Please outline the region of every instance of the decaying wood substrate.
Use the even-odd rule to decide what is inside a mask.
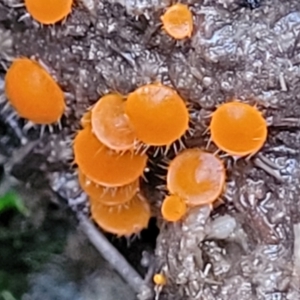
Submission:
[[[8,157],[19,149],[26,147],[28,155],[42,159],[42,166],[32,166],[30,160],[19,159],[11,160],[19,166],[9,165],[9,171],[21,180],[29,180],[18,173],[18,169],[37,169],[54,190],[69,201],[69,205],[79,212],[87,212],[85,198],[77,190],[73,174],[69,167],[69,161],[72,156],[70,144],[82,113],[103,94],[114,89],[125,94],[142,84],[159,81],[172,86],[195,107],[193,118],[196,125],[194,138],[187,145],[205,147],[207,142],[200,137],[207,127],[205,116],[212,112],[216,105],[234,97],[259,105],[270,123],[268,141],[258,156],[252,159],[233,162],[229,157],[226,161],[228,170],[227,190],[222,197],[223,204],[211,212],[205,207],[192,210],[183,223],[173,224],[159,223],[161,229],[157,242],[153,271],[166,273],[167,285],[162,289],[156,288],[158,299],[224,299],[300,299],[299,282],[299,188],[300,102],[299,67],[300,5],[297,0],[281,1],[277,0],[251,1],[233,0],[181,1],[190,4],[194,15],[195,29],[190,41],[177,42],[165,35],[160,26],[160,16],[169,1],[79,1],[78,6],[63,25],[50,27],[41,27],[25,15],[25,11],[18,1],[0,0],[0,69],[3,76],[12,58],[20,55],[37,57],[47,65],[66,93],[69,110],[63,123],[63,128],[52,133],[46,131],[41,139],[38,128],[24,128],[10,109],[2,109],[0,119],[9,129],[0,139],[1,157]],[[153,206],[159,206],[162,195],[151,183],[145,188]],[[1,108],[5,108],[5,99],[1,94],[2,104]]]

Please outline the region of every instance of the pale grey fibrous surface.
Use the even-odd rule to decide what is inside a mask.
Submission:
[[[209,135],[202,136],[209,120],[205,117],[219,104],[233,97],[258,105],[270,122],[268,139],[259,156],[249,161],[243,160],[235,162],[226,158],[228,173],[227,189],[223,197],[224,204],[211,213],[204,208],[193,210],[185,222],[173,225],[162,225],[156,251],[156,271],[164,270],[169,280],[167,285],[160,293],[160,299],[215,299],[219,300],[250,299],[300,299],[298,243],[294,236],[299,234],[299,157],[300,135],[299,127],[300,105],[300,44],[300,3],[296,0],[271,0],[257,1],[225,0],[181,1],[189,4],[194,14],[195,27],[191,40],[175,41],[166,35],[161,28],[160,17],[168,1],[144,1],[140,0],[122,1],[81,1],[64,24],[41,28],[29,18],[23,18],[25,12],[23,8],[9,6],[14,1],[0,0],[0,64],[9,65],[9,58],[20,55],[33,56],[43,62],[58,81],[66,93],[68,110],[62,122],[63,130],[57,130],[50,140],[46,136],[33,151],[39,164],[30,167],[31,161],[22,162],[19,168],[11,168],[15,175],[22,176],[16,171],[29,169],[37,171],[49,181],[55,191],[70,199],[77,196],[76,183],[68,168],[70,158],[69,143],[74,133],[79,127],[79,120],[85,110],[106,92],[116,90],[124,94],[143,84],[158,81],[174,87],[194,107],[195,137],[186,143],[190,146],[206,146]],[[36,138],[38,130],[21,131],[23,123],[11,116],[9,110],[1,114],[1,119],[16,137],[1,139],[0,144],[12,149],[20,147],[23,134],[28,140]],[[151,183],[146,190],[150,200],[158,206],[162,196]],[[84,197],[70,204],[86,210]],[[9,151],[2,150],[0,155],[10,155]],[[211,145],[210,151],[217,150]]]

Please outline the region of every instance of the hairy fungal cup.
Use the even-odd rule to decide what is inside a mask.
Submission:
[[[58,122],[61,118],[65,110],[65,100],[63,91],[47,71],[36,61],[26,58],[18,58],[12,63],[5,76],[5,93],[11,106],[13,107],[19,116],[28,120],[36,124],[47,125]]]

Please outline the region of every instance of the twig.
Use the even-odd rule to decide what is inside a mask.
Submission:
[[[278,169],[276,170],[272,167],[267,164],[262,160],[260,158],[256,157],[253,161],[255,166],[260,168],[266,172],[270,175],[272,176],[280,182],[283,182],[284,180],[281,175]]]
[[[272,161],[268,158],[262,154],[260,153],[258,153],[257,156],[257,158],[261,160],[262,162],[266,164],[270,167],[275,170],[279,170],[280,168],[276,163]]]
[[[31,141],[21,147],[21,148],[14,150],[11,156],[5,164],[4,166],[5,168],[6,173],[9,174],[14,165],[18,163],[23,161],[26,156],[39,144],[40,140],[34,140],[36,141]]]
[[[270,122],[270,126],[275,127],[299,127],[300,125],[299,118],[289,117],[285,117],[287,118],[275,118],[277,119],[272,118],[272,120]]]
[[[90,241],[101,254],[111,265],[120,275],[137,294],[145,294],[145,290],[147,290],[147,293],[152,293],[151,288],[147,287],[145,283],[141,277],[136,271],[125,259],[116,249],[105,237],[92,223],[88,218],[81,214],[79,215],[80,225]]]

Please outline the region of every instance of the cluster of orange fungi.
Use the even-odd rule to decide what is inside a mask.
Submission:
[[[92,217],[103,230],[121,236],[127,236],[137,233],[148,225],[150,214],[150,207],[148,203],[139,192],[139,180],[143,173],[147,162],[147,156],[140,145],[151,146],[168,146],[181,137],[188,128],[189,114],[184,102],[174,90],[166,86],[158,84],[148,84],[137,89],[126,98],[116,93],[107,94],[102,97],[82,116],[81,123],[83,129],[78,132],[74,140],[73,148],[78,171],[80,185],[89,197]],[[154,115],[158,117],[152,119]]]
[[[167,148],[182,137],[189,128],[189,114],[185,102],[174,90],[158,83],[141,86],[125,98],[118,94],[108,94],[99,99],[90,110],[85,113],[81,120],[82,129],[76,135],[73,146],[75,161],[78,167],[78,177],[80,185],[89,198],[92,217],[103,230],[121,236],[129,236],[138,232],[147,227],[151,214],[150,205],[140,192],[140,179],[146,166],[147,160],[146,151],[150,146]],[[225,189],[226,172],[223,162],[218,156],[198,148],[194,148],[181,151],[169,164],[166,181],[167,194],[161,206],[161,214],[166,221],[175,222],[183,218],[190,207],[213,204]],[[19,116],[36,124],[47,125],[59,122],[66,108],[64,93],[46,69],[36,61],[26,58],[18,58],[12,63],[5,76],[5,93],[8,100]],[[212,114],[209,128],[212,142],[221,150],[229,155],[236,157],[252,156],[261,149],[267,138],[267,123],[256,107],[237,101],[232,101],[220,105]],[[73,0],[25,0],[25,7],[32,18],[42,24],[49,25],[63,20],[71,13]],[[193,16],[187,5],[177,3],[168,8],[161,18],[164,31],[178,41],[192,36],[193,28]],[[161,272],[153,277],[155,285],[162,286],[166,284],[166,277]]]
[[[175,157],[171,162],[168,168],[167,179],[167,189],[170,195],[165,196],[161,209],[162,215],[166,221],[175,222],[181,219],[186,213],[188,207],[191,207],[211,204],[218,199],[225,187],[226,171],[223,163],[217,155],[206,152],[198,148],[185,150]],[[231,101],[220,105],[212,115],[209,127],[211,135],[211,139],[219,149],[234,157],[252,156],[261,149],[267,138],[267,125],[266,121],[256,107],[237,101]]]
[[[128,236],[138,232],[147,226],[150,216],[150,205],[139,192],[140,179],[145,169],[148,157],[146,153],[149,147],[169,147],[183,136],[189,128],[189,113],[185,102],[176,91],[171,88],[158,83],[152,83],[138,88],[126,97],[115,93],[104,95],[84,115],[81,120],[82,129],[76,135],[73,147],[80,185],[90,199],[92,218],[105,230],[120,236]],[[161,207],[161,212],[164,219],[173,222],[180,220],[190,207],[212,204],[224,191],[226,175],[224,164],[218,156],[198,148],[184,150],[173,159],[168,167],[166,186],[168,193]],[[38,62],[28,58],[17,58],[11,65],[5,76],[5,93],[10,104],[19,116],[36,124],[47,125],[59,122],[66,108],[64,93],[46,69]],[[267,123],[256,107],[237,101],[232,101],[220,105],[212,114],[209,128],[211,135],[210,139],[221,150],[229,155],[236,157],[252,156],[261,149],[267,138]],[[43,24],[53,24],[67,17],[72,8],[73,0],[49,0],[45,1],[35,0],[25,0],[26,9],[33,18]],[[164,30],[176,40],[191,36],[193,28],[193,18],[189,8],[185,5],[178,3],[170,7],[161,18]]]
[[[143,173],[148,159],[145,149],[149,147],[168,147],[182,137],[189,128],[189,113],[184,100],[171,88],[157,83],[141,86],[126,97],[113,93],[103,96],[84,115],[81,120],[82,129],[78,133],[74,141],[75,162],[78,166],[79,179],[82,189],[89,195],[92,215],[96,222],[105,230],[118,235],[130,235],[138,232],[147,225],[150,217],[150,206],[139,192],[139,180]],[[161,210],[164,219],[172,222],[180,220],[186,213],[189,207],[210,204],[217,200],[224,189],[226,173],[223,163],[217,155],[202,150],[198,148],[183,150],[170,163],[166,179],[168,195],[164,199]],[[18,58],[12,63],[5,76],[5,92],[9,102],[20,117],[27,119],[34,123],[43,125],[59,122],[65,110],[65,103],[63,91],[47,71],[36,61],[26,58]],[[252,156],[261,149],[267,138],[267,122],[256,107],[236,100],[220,105],[212,114],[209,127],[212,141],[221,150],[229,155],[236,157]]]

